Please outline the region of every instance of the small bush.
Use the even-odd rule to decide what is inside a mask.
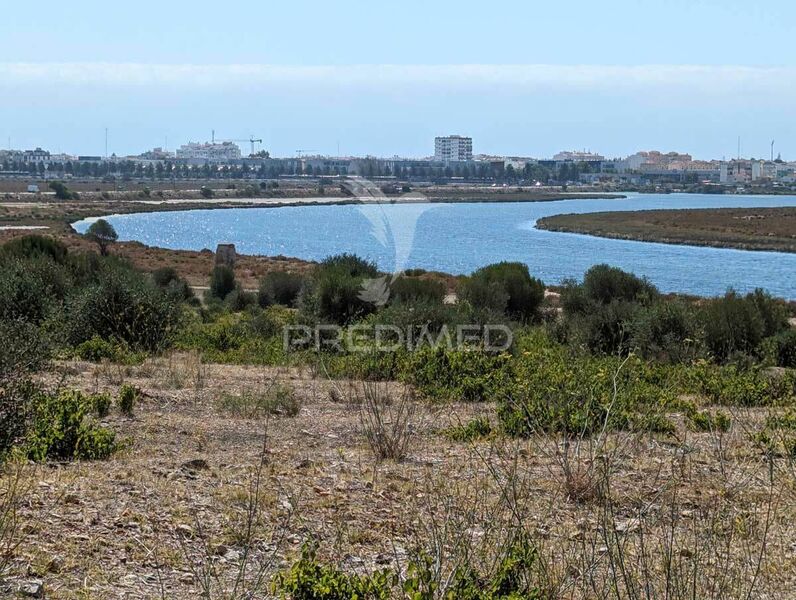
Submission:
[[[111,455],[116,449],[115,435],[113,431],[98,425],[91,419],[90,413],[97,410],[96,399],[74,390],[66,390],[57,394],[41,393],[37,395],[34,404],[32,427],[26,438],[25,447],[26,454],[31,460],[42,461],[49,459],[103,459]]]
[[[400,302],[413,304],[418,302],[422,302],[432,304],[442,304],[445,294],[445,287],[441,282],[437,281],[404,276],[397,279],[390,285],[390,298],[391,302]]]
[[[593,304],[591,310],[584,314],[574,316],[570,321],[570,335],[576,344],[586,346],[591,352],[612,355],[629,353],[633,346],[634,324],[641,308],[639,304],[618,300],[604,304]]]
[[[139,399],[140,393],[138,389],[134,386],[129,384],[123,384],[119,390],[118,399],[119,408],[122,413],[127,416],[133,416],[134,408]]]
[[[461,298],[477,308],[486,309],[504,313],[511,318],[523,322],[529,322],[536,318],[544,299],[544,285],[541,281],[530,276],[527,266],[521,263],[502,262],[484,267],[474,272],[463,284],[460,290]]]
[[[96,282],[85,287],[68,300],[64,317],[64,327],[67,341],[75,346],[95,337],[125,345],[134,351],[158,352],[168,345],[180,324],[182,314],[179,302],[155,287],[149,279],[129,270],[114,267],[103,269]]]
[[[756,354],[763,339],[775,335],[787,327],[787,314],[780,304],[763,291],[758,290],[743,297],[732,291],[728,292],[724,297],[711,301],[703,311],[702,317],[706,346],[718,361],[726,361],[735,354],[740,353],[751,355]]]
[[[120,352],[118,347],[110,342],[94,335],[94,337],[79,344],[75,349],[74,353],[76,358],[92,362],[99,362],[106,360],[117,363]]]
[[[104,418],[109,414],[112,403],[111,395],[107,394],[95,394],[89,398],[93,405],[95,411],[100,418]]]
[[[459,425],[449,428],[446,432],[446,436],[453,441],[462,442],[466,442],[473,441],[487,437],[492,433],[492,427],[488,418],[484,417],[478,417],[473,419],[465,424]]]
[[[75,192],[73,192],[62,182],[57,181],[53,181],[49,183],[49,187],[53,190],[57,199],[62,200],[68,200],[77,199],[79,195]]]
[[[259,286],[258,299],[259,305],[263,308],[276,304],[291,307],[297,306],[299,295],[304,285],[305,278],[298,274],[279,271],[267,273],[262,279]]]
[[[632,336],[631,345],[645,357],[668,362],[687,362],[697,357],[701,352],[700,334],[693,310],[682,302],[667,301],[656,303],[639,311],[631,323]]]
[[[729,430],[731,425],[731,419],[724,411],[717,411],[712,414],[707,411],[696,411],[689,414],[688,417],[691,428],[697,431],[712,431],[725,432]]]
[[[245,390],[238,394],[224,393],[218,400],[217,405],[220,411],[227,413],[240,418],[259,418],[270,415],[294,417],[299,414],[301,407],[301,401],[291,386],[285,384],[277,383],[263,391],[256,392]]]
[[[13,239],[0,246],[0,259],[4,262],[8,260],[15,259],[47,258],[57,263],[62,264],[66,262],[68,254],[67,247],[61,242],[51,237],[39,235],[29,235]]]
[[[374,278],[378,277],[378,270],[375,263],[352,254],[344,253],[325,258],[319,265],[318,270],[321,274],[334,272],[356,278]]]
[[[496,355],[474,350],[448,350],[440,346],[439,348],[425,348],[411,353],[405,372],[405,379],[413,385],[424,395],[432,399],[471,402],[480,402],[497,400],[506,395],[510,378],[510,357],[504,354]]]
[[[215,195],[214,190],[208,187],[204,186],[203,185],[200,189],[200,194],[203,198],[208,199],[213,198]]]
[[[177,272],[173,267],[163,267],[152,272],[152,278],[155,284],[156,285],[161,288],[166,288],[170,283],[179,279]]]
[[[241,312],[257,304],[257,297],[252,293],[244,291],[239,285],[237,288],[227,295],[224,301],[228,308],[234,312]]]
[[[219,265],[214,268],[211,275],[209,287],[209,292],[210,296],[222,300],[226,299],[227,296],[236,289],[236,283],[234,271],[229,266]]]
[[[363,401],[360,405],[360,423],[362,431],[371,449],[378,460],[390,459],[401,460],[405,458],[415,434],[413,421],[415,416],[416,406],[411,396],[406,390],[397,398],[390,392],[388,383],[366,382],[363,385]]]
[[[587,298],[597,303],[606,304],[616,301],[647,303],[657,298],[659,294],[657,289],[647,281],[618,268],[600,264],[592,267],[585,273],[583,281],[583,289]]]
[[[378,571],[369,575],[347,574],[333,567],[321,564],[316,557],[317,547],[312,544],[305,544],[302,549],[301,558],[287,570],[279,573],[275,576],[272,586],[273,592],[281,598],[289,598],[293,600],[348,600],[360,598],[370,600],[388,600],[393,597],[392,591],[399,579],[388,571]]]
[[[643,427],[668,433],[670,429],[661,418],[648,419],[648,415],[661,415],[663,409],[675,400],[674,388],[669,382],[656,380],[641,360],[633,357],[623,360],[616,357],[598,357],[573,355],[565,348],[535,339],[535,345],[524,351],[517,366],[513,382],[499,402],[498,413],[503,430],[509,435],[524,437],[540,433],[562,433],[573,436],[583,435],[587,436],[602,430],[624,430]]]
[[[772,338],[774,353],[774,358],[777,366],[788,368],[796,368],[796,328],[782,333]]]

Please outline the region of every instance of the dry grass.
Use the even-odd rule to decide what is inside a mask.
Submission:
[[[496,557],[518,535],[528,536],[538,554],[533,579],[552,598],[783,598],[796,584],[796,480],[792,459],[764,455],[748,438],[766,420],[765,410],[734,411],[730,432],[691,432],[680,419],[676,438],[641,434],[605,434],[601,443],[539,435],[523,441],[496,436],[468,443],[452,442],[441,432],[481,414],[494,418],[494,407],[450,404],[433,411],[409,397],[403,414],[414,414],[404,460],[374,461],[374,451],[363,431],[362,413],[369,401],[363,384],[309,378],[301,371],[204,364],[204,385],[195,390],[187,377],[182,388],[163,385],[169,358],[162,361],[130,368],[124,379],[144,392],[133,420],[113,413],[103,421],[129,440],[127,449],[104,462],[23,466],[20,481],[28,491],[18,509],[17,542],[9,561],[10,577],[42,577],[50,598],[198,597],[231,598],[261,588],[277,568],[291,563],[305,539],[318,539],[320,558],[360,572],[406,562],[421,549],[431,560],[440,591],[446,589],[457,567],[470,563],[486,574],[494,570]],[[264,445],[264,420],[232,419],[218,410],[217,397],[227,390],[260,389],[267,380],[290,385],[303,405],[297,417],[267,420],[268,444]],[[66,383],[91,391],[115,391],[118,387],[94,375],[95,365],[71,363]],[[379,411],[394,410],[401,404],[401,387],[393,384],[370,395]],[[392,420],[380,412],[385,431]]]

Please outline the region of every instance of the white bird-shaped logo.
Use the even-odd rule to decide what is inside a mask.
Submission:
[[[395,261],[392,274],[363,281],[360,299],[378,306],[386,305],[390,295],[390,286],[405,270],[413,245],[417,223],[421,215],[432,208],[426,202],[426,197],[419,193],[405,193],[397,199],[389,199],[376,184],[370,181],[361,179],[353,179],[344,181],[345,188],[359,201],[358,210],[367,218],[371,225],[371,235],[385,248],[393,248]],[[388,205],[400,205],[400,210],[384,210]]]

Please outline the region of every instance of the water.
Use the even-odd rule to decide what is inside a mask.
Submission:
[[[553,285],[567,278],[580,278],[592,264],[607,263],[647,277],[663,291],[709,296],[722,294],[730,287],[742,292],[761,287],[778,296],[796,300],[796,254],[683,246],[607,239],[575,234],[542,231],[533,228],[537,218],[564,213],[670,208],[699,208],[796,206],[796,196],[724,196],[673,194],[668,195],[632,195],[622,200],[570,200],[534,203],[489,203],[368,206],[308,206],[273,208],[255,208],[131,214],[108,217],[122,240],[136,240],[148,245],[176,249],[201,250],[225,242],[235,242],[238,252],[246,254],[279,255],[318,260],[335,253],[349,252],[375,260],[381,269],[422,268],[458,274],[468,273],[481,266],[504,260],[525,262],[532,274]],[[74,224],[75,229],[84,233],[92,218]]]

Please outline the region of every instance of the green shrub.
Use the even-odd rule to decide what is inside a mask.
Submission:
[[[685,362],[692,361],[700,355],[702,351],[700,340],[701,335],[694,310],[685,303],[677,301],[661,301],[639,309],[629,324],[632,338],[630,342],[631,347],[645,357],[665,362]]]
[[[783,330],[787,325],[787,314],[780,304],[763,291],[758,290],[743,297],[732,291],[728,292],[724,297],[710,301],[703,311],[702,318],[706,345],[708,349],[717,360],[725,361],[737,353],[752,355],[757,353],[762,340]]]
[[[291,386],[281,383],[277,383],[262,391],[254,391],[245,390],[238,394],[225,393],[220,396],[217,403],[218,409],[223,412],[242,418],[258,418],[268,415],[274,415],[290,417],[294,417],[299,414],[301,407],[301,401]]]
[[[777,366],[788,368],[796,368],[796,328],[783,332],[772,338],[774,357]]]
[[[174,281],[179,280],[178,272],[172,267],[162,267],[152,272],[152,278],[156,286],[161,288],[165,288]]]
[[[223,300],[232,292],[236,289],[236,283],[234,271],[230,267],[223,265],[218,265],[212,270],[209,286],[209,295],[216,298]]]
[[[44,338],[37,327],[29,323],[0,321],[0,398],[0,464],[10,449],[23,438],[29,426],[34,398],[38,390],[30,381],[31,374],[45,365],[51,353],[49,341]]]
[[[788,312],[783,301],[773,298],[770,294],[759,288],[746,296],[746,300],[754,305],[763,324],[763,337],[770,337],[788,329]]]
[[[327,258],[318,265],[301,295],[300,306],[305,318],[313,322],[345,325],[353,322],[375,311],[377,306],[367,298],[363,285],[366,279],[373,279],[379,276],[375,264],[350,254],[342,254]]]
[[[57,181],[51,181],[49,184],[50,189],[54,191],[56,198],[60,200],[67,200],[78,199],[79,197],[77,193],[70,190],[63,182]]]
[[[456,338],[456,326],[460,324],[468,324],[472,322],[468,313],[461,306],[449,305],[421,300],[410,303],[400,302],[388,305],[367,317],[365,323],[374,326],[397,327],[405,338],[411,336],[412,347],[429,341],[429,338],[437,339],[444,326],[450,331],[452,337]],[[385,345],[398,336],[388,337],[385,331]]]
[[[449,350],[443,347],[433,348],[426,347],[409,354],[404,377],[428,398],[469,402],[480,402],[497,400],[505,395],[510,378],[510,356],[506,354],[492,354],[476,350]]]
[[[402,577],[393,570],[386,569],[367,574],[350,574],[318,561],[314,544],[304,544],[300,558],[288,569],[277,574],[273,581],[272,591],[281,598],[293,600],[383,600],[400,597],[416,600],[431,600],[435,598],[447,600],[540,600],[545,596],[534,582],[537,578],[538,550],[524,537],[502,546],[498,559],[487,574],[480,574],[467,560],[457,565],[443,585],[435,575],[435,564],[431,557],[422,552],[410,560],[406,572]]]
[[[725,432],[729,430],[731,425],[731,419],[724,411],[717,411],[712,414],[707,411],[695,411],[687,415],[691,426],[696,431],[716,431]]]
[[[591,309],[588,313],[573,316],[570,320],[570,335],[574,343],[587,347],[591,352],[611,355],[625,354],[632,349],[634,324],[642,307],[638,304],[620,300],[616,300],[605,304],[593,304]]]
[[[120,388],[118,396],[118,402],[120,411],[127,416],[132,416],[136,404],[138,403],[140,394],[139,390],[135,386],[128,384],[123,384]]]
[[[498,415],[505,433],[514,436],[528,436],[542,432],[558,432],[570,435],[589,435],[597,431],[642,428],[667,432],[670,428],[658,415],[675,400],[674,387],[664,381],[656,380],[638,358],[631,357],[624,361],[615,357],[574,356],[564,347],[538,340],[536,344],[523,351],[516,364],[513,384],[498,404]]]
[[[90,413],[96,410],[96,400],[75,390],[64,390],[57,394],[39,393],[34,400],[32,426],[25,439],[25,452],[30,459],[39,462],[48,459],[103,459],[111,455],[117,448],[114,432],[99,425],[90,417]]]
[[[30,259],[11,259],[0,264],[0,320],[23,320],[39,324],[50,314],[57,311],[71,286],[69,274],[65,268],[48,259],[39,257]]]
[[[252,293],[244,291],[239,285],[235,289],[227,295],[224,301],[229,309],[234,312],[241,312],[257,304],[257,297]]]
[[[454,441],[461,442],[468,442],[487,437],[492,433],[492,427],[488,418],[484,417],[476,417],[465,424],[454,426],[448,429],[445,433],[446,437]]]
[[[345,325],[353,322],[376,310],[375,305],[361,297],[363,291],[361,278],[335,272],[326,272],[320,276],[315,286],[317,313],[317,317],[321,322]]]
[[[60,264],[66,263],[68,252],[67,247],[61,242],[52,237],[39,235],[28,235],[12,239],[0,246],[0,261],[5,262],[12,259],[46,258]]]
[[[478,269],[470,277],[465,280],[460,290],[461,297],[475,307],[503,312],[512,319],[525,322],[535,319],[544,300],[545,287],[541,281],[530,276],[527,265],[520,263],[502,262]]]
[[[90,400],[93,404],[94,410],[100,418],[104,418],[109,414],[112,403],[112,400],[110,395],[106,393],[102,394],[91,395]]]
[[[445,294],[445,286],[440,282],[435,280],[421,279],[414,277],[402,276],[393,281],[390,287],[390,301],[398,303],[407,303],[414,304],[420,302],[431,304],[442,304]]]
[[[659,296],[658,290],[649,282],[623,270],[603,264],[592,266],[585,274],[583,281],[583,290],[586,297],[597,303],[606,304],[616,301],[622,301],[647,304]]]
[[[159,352],[169,344],[180,324],[182,313],[179,302],[154,286],[151,281],[137,273],[122,269],[112,268],[104,271],[100,276],[98,282],[85,287],[67,301],[64,325],[67,341],[76,346],[95,337],[127,345],[131,350],[138,351]]]
[[[318,272],[321,274],[334,272],[356,278],[376,278],[379,274],[375,263],[352,254],[344,253],[325,258],[318,266]]]
[[[333,567],[321,564],[316,557],[316,546],[312,544],[305,544],[302,549],[301,558],[288,569],[275,575],[272,586],[273,592],[283,598],[294,600],[350,600],[354,599],[373,600],[388,600],[393,597],[392,591],[398,582],[398,577],[386,570],[375,572],[369,575],[348,574]]]
[[[778,377],[770,375],[759,368],[741,369],[733,365],[719,367],[705,364],[697,368],[694,373],[697,388],[711,403],[720,405],[753,407],[764,406],[772,406],[785,403],[793,399],[795,393],[796,375],[791,373]]]
[[[259,305],[263,308],[276,304],[291,307],[297,306],[300,293],[305,283],[305,279],[302,275],[298,274],[280,271],[268,272],[261,280],[259,288],[258,297]]]
[[[75,357],[84,360],[92,362],[99,362],[106,360],[114,362],[118,362],[119,352],[119,347],[97,336],[79,344],[75,349]]]

